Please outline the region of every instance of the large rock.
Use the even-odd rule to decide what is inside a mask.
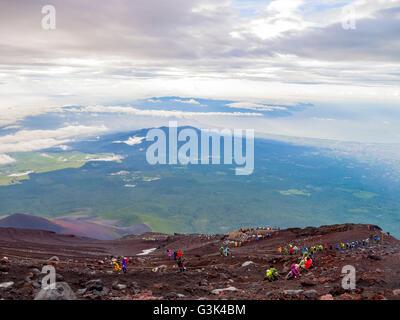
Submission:
[[[304,290],[300,289],[298,290],[285,290],[282,292],[286,295],[291,296],[296,296],[304,292]]]
[[[243,267],[249,266],[250,265],[254,263],[251,261],[247,261],[243,263],[242,266]]]
[[[317,291],[315,290],[308,290],[304,292],[304,296],[308,298],[309,299],[315,299],[317,296]]]
[[[215,289],[211,291],[212,294],[216,294],[217,295],[221,293],[221,292],[230,291],[237,291],[238,289],[234,287],[230,286],[232,287],[228,287],[223,289]]]
[[[15,283],[11,281],[9,282],[0,283],[0,288],[4,288],[6,289],[12,287],[14,284]]]
[[[53,256],[46,261],[54,261],[59,262],[60,260],[57,256]]]
[[[74,293],[70,287],[66,282],[57,282],[56,284],[56,288],[54,289],[43,289],[39,292],[35,298],[35,300],[75,300],[77,299]]]
[[[318,299],[321,300],[334,300],[333,296],[331,294],[327,294],[322,296]]]
[[[86,282],[85,286],[87,290],[91,291],[96,290],[101,291],[103,288],[103,284],[101,280],[99,279],[93,279],[95,280],[91,280],[87,282]]]

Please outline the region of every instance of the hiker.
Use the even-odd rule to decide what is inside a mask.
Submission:
[[[230,250],[227,246],[227,248],[225,248],[225,256],[229,256],[230,252]]]
[[[279,274],[276,268],[275,268],[271,265],[269,269],[266,270],[266,275],[264,279],[264,280],[268,280],[270,282],[277,280],[278,280]]]
[[[290,255],[293,255],[294,253],[294,248],[292,247],[291,246],[289,251]]]
[[[296,246],[294,246],[293,249],[295,253],[296,255],[298,251],[298,247]]]
[[[180,258],[179,258],[177,263],[178,265],[179,270],[180,272],[184,272],[186,269],[184,266],[184,261],[182,257]]]
[[[224,248],[222,245],[220,248],[220,253],[222,257],[224,254]]]
[[[183,251],[178,250],[180,251],[177,252],[177,256],[178,260],[182,258],[183,254]]]
[[[172,256],[172,251],[171,250],[167,250],[168,257],[168,261],[170,261]]]
[[[286,278],[288,280],[295,278],[298,278],[299,276],[299,274],[296,267],[296,264],[292,264],[291,266],[291,270],[288,274]]]
[[[177,259],[177,251],[174,251],[174,261],[178,260]]]
[[[112,262],[114,265],[114,270],[118,272],[121,271],[121,267],[119,265],[117,261],[118,260],[114,258],[113,257]]]
[[[122,269],[125,274],[128,270],[127,269],[127,264],[129,261],[129,259],[125,257],[122,259]]]
[[[311,268],[312,266],[312,262],[313,260],[309,257],[307,257],[304,263],[305,269],[307,270]]]
[[[280,254],[281,254],[283,250],[282,247],[279,247],[278,250]]]

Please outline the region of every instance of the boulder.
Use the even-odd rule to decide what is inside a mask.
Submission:
[[[11,282],[6,282],[0,283],[0,288],[4,288],[6,289],[12,287],[14,284],[14,282],[10,281]]]
[[[296,296],[304,292],[304,290],[300,289],[298,290],[285,290],[282,292],[286,295],[291,296]]]
[[[221,292],[228,291],[237,291],[238,289],[234,287],[230,286],[232,287],[228,287],[223,289],[215,289],[211,291],[212,294],[216,294],[217,295],[221,293]]]
[[[330,294],[325,294],[327,295],[320,296],[319,300],[334,300],[332,295]]]
[[[66,282],[57,282],[56,284],[56,288],[52,289],[50,288],[46,289],[42,289],[37,295],[34,300],[75,300],[77,299],[74,293],[70,287]]]
[[[395,296],[399,296],[400,294],[400,289],[395,289],[394,291],[393,289],[393,293]]]
[[[247,261],[243,263],[242,266],[243,267],[249,266],[250,265],[254,263],[251,261]]]
[[[54,261],[59,262],[60,260],[57,256],[53,256],[46,261]]]
[[[315,290],[308,290],[304,292],[304,296],[308,298],[309,299],[315,299],[317,296],[317,291]]]
[[[95,280],[91,280],[87,282],[86,282],[85,286],[87,290],[91,291],[96,290],[101,291],[103,288],[103,284],[101,280],[99,279],[93,279]]]

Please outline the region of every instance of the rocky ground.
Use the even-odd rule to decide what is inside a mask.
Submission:
[[[372,230],[369,226],[346,224],[316,228],[277,230],[246,230],[234,233],[230,237],[214,235],[202,239],[199,235],[169,235],[150,233],[109,241],[102,241],[35,230],[0,228],[0,259],[5,256],[0,265],[0,299],[100,299],[108,300],[151,299],[320,299],[324,300],[349,299],[400,299],[400,241],[385,235],[381,243],[347,250],[327,250],[315,254],[315,268],[302,272],[300,279],[288,280],[284,279],[291,265],[300,261],[299,255],[293,256],[279,254],[278,247],[293,244],[300,248],[320,244],[346,242],[365,239],[372,235],[383,235],[378,229]],[[55,266],[57,277],[57,290],[41,290],[42,268],[47,265]],[[348,292],[342,288],[342,268],[347,264],[356,268],[356,289]],[[174,261],[168,261],[166,249],[183,250],[187,269],[185,273],[180,273]],[[129,257],[128,274],[116,273],[109,260],[112,255]],[[263,281],[265,270],[272,264],[280,271],[280,279],[274,282]],[[230,245],[232,256],[220,256],[219,249],[221,245]],[[234,234],[243,240],[243,246],[236,248],[230,240]],[[138,255],[151,248],[156,249],[145,255]],[[265,235],[255,242],[253,235]],[[154,272],[153,268],[160,267],[158,272]]]

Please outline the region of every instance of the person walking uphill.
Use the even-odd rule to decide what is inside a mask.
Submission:
[[[269,269],[266,270],[266,274],[264,280],[268,280],[270,282],[277,280],[278,280],[279,274],[276,268],[275,268],[271,265]]]
[[[178,260],[177,259],[177,251],[174,251],[174,261]]]
[[[168,258],[169,262],[171,259],[172,255],[172,251],[171,250],[167,250]]]
[[[296,264],[292,264],[291,266],[291,270],[288,274],[286,278],[288,280],[295,278],[298,278],[299,277],[299,273],[298,273]]]
[[[127,264],[129,261],[129,259],[125,257],[122,259],[122,269],[125,274],[128,270],[127,269]]]

